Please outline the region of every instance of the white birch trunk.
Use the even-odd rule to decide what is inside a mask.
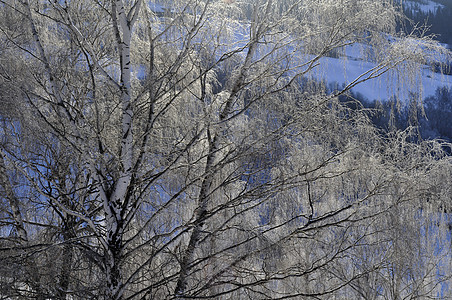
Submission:
[[[123,257],[123,239],[125,219],[128,209],[128,195],[132,177],[133,155],[133,112],[131,100],[131,64],[130,51],[132,31],[133,25],[137,18],[141,4],[141,0],[137,2],[128,15],[126,15],[123,2],[120,0],[114,0],[112,6],[120,59],[121,77],[120,88],[122,108],[122,128],[120,160],[120,172],[110,197],[104,199],[104,207],[106,215],[107,237],[107,258],[106,265],[107,287],[107,298],[118,300],[123,298],[124,287],[123,278],[121,267]],[[122,39],[119,33],[119,29],[122,33]]]

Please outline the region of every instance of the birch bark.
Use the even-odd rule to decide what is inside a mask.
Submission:
[[[119,52],[120,66],[120,91],[122,110],[122,130],[120,156],[120,172],[110,197],[104,197],[104,210],[106,215],[107,247],[106,269],[107,283],[107,290],[106,292],[108,299],[114,299],[118,300],[123,298],[124,289],[123,276],[121,268],[123,257],[123,240],[125,221],[128,209],[128,200],[130,196],[131,189],[133,158],[133,112],[131,100],[132,89],[131,86],[131,63],[130,50],[133,26],[137,19],[141,5],[141,0],[137,1],[128,14],[126,14],[123,1],[119,0],[114,0],[112,3],[112,11],[113,25]]]

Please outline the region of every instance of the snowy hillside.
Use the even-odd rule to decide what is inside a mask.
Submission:
[[[316,79],[336,84],[340,86],[348,84],[369,70],[377,66],[375,63],[364,61],[360,49],[364,46],[357,44],[346,47],[345,51],[345,55],[338,58],[329,57],[325,57],[320,60],[320,67],[313,74]],[[389,73],[385,73],[378,78],[367,81],[360,84],[353,88],[352,91],[360,94],[369,100],[386,100],[397,94],[403,101],[408,96],[408,91],[403,92],[402,89],[395,90],[397,77],[396,79],[394,74]],[[452,87],[452,76],[433,72],[430,67],[425,66],[417,76],[410,82],[406,82],[403,84],[407,89],[409,86],[420,87],[421,96],[425,97],[434,95],[436,89],[445,86]],[[411,92],[418,92],[412,89]]]
[[[434,95],[437,89],[445,86],[452,88],[452,75],[447,75],[433,72],[430,66],[425,65],[415,77],[404,81],[396,90],[397,83],[395,82],[401,78],[391,73],[386,73],[378,78],[361,83],[351,90],[356,94],[360,94],[369,100],[385,100],[389,99],[395,95],[403,101],[407,99],[409,92],[420,93],[422,98]],[[329,85],[336,84],[340,87],[348,84],[376,66],[377,65],[364,58],[362,49],[369,46],[359,44],[355,44],[347,47],[339,57],[325,57],[320,60],[320,67],[315,71],[313,75],[315,79],[327,82]],[[432,0],[409,0],[403,2],[404,8],[412,11],[413,15],[430,14],[434,14],[440,9],[445,9],[444,5]],[[450,54],[448,58],[439,58],[436,63],[443,63],[450,66]],[[363,52],[372,52],[371,48]],[[447,48],[448,44],[440,44]]]
[[[414,78],[409,79],[400,79],[407,77],[406,74],[398,76],[392,72],[385,73],[377,78],[366,81],[361,83],[352,89],[355,94],[359,94],[368,100],[379,100],[384,101],[389,99],[395,95],[402,101],[407,98],[410,92],[419,93],[422,98],[434,95],[437,89],[444,86],[448,86],[452,87],[452,75],[445,75],[438,73],[434,73],[429,66],[425,66]],[[344,49],[337,51],[338,53],[332,57],[322,57],[317,61],[318,65],[309,76],[316,80],[325,82],[327,86],[336,86],[340,87],[345,86],[357,79],[361,80],[368,76],[359,77],[377,67],[377,64],[373,62],[368,56],[373,51],[370,46],[358,43],[348,46]],[[223,46],[218,48],[216,55],[218,59],[225,53],[232,50],[244,49],[249,41],[249,24],[239,23],[236,28],[231,41],[225,42]],[[414,10],[426,12],[435,10],[443,5],[431,0],[423,0],[421,1],[403,1],[404,5],[410,7]],[[150,8],[158,15],[166,11],[170,11],[169,8],[155,2],[150,2]],[[313,56],[307,55],[294,60],[301,64],[314,58]],[[261,45],[261,55],[266,54],[265,46]],[[244,58],[247,53],[239,51],[240,55]]]
[[[445,7],[441,4],[431,0],[420,0],[418,1],[404,1],[403,4],[405,9],[411,9],[411,10],[414,14],[420,12],[427,13],[432,12],[430,13],[434,13],[440,8],[441,8]]]
[[[391,72],[385,73],[378,77],[361,83],[352,89],[352,92],[361,96],[370,101],[374,100],[385,101],[395,96],[402,101],[407,100],[409,93],[418,93],[423,98],[434,95],[437,89],[445,86],[452,87],[452,75],[446,75],[433,72],[430,66],[425,66],[409,79],[405,79],[410,76],[398,74]],[[356,80],[364,79],[367,72],[377,67],[377,63],[372,62],[367,55],[373,51],[369,46],[360,43],[348,46],[344,49],[331,57],[322,57],[317,61],[318,65],[309,76],[313,79],[325,82],[328,87],[332,87],[336,86],[340,88],[347,85]],[[237,26],[231,41],[222,47],[218,48],[217,58],[231,50],[245,48],[249,38],[249,24],[241,24]],[[434,11],[443,5],[431,0],[424,0],[422,1],[404,1],[404,5],[411,8],[415,11],[427,12]],[[150,2],[150,8],[158,15],[171,10],[161,4],[154,2]],[[299,58],[301,62],[315,58],[308,55],[303,58]],[[244,57],[246,53],[239,51],[240,55]],[[265,46],[261,45],[262,49],[265,54]],[[443,59],[442,63],[450,63]],[[139,72],[138,76],[145,76]]]

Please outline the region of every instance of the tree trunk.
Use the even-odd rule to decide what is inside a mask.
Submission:
[[[19,201],[14,191],[11,183],[7,175],[7,171],[5,163],[4,153],[0,152],[0,185],[3,187],[5,195],[11,208],[14,224],[18,238],[18,245],[23,249],[17,251],[26,251],[26,249],[29,245],[28,235],[25,229],[22,214],[20,210]],[[45,299],[45,294],[41,286],[40,277],[34,258],[32,257],[26,257],[24,262],[22,263],[25,270],[29,275],[29,279],[25,278],[25,280],[30,280],[31,287],[32,287],[36,294],[36,299],[41,300]]]
[[[24,226],[22,215],[20,211],[19,204],[19,200],[18,200],[7,175],[7,171],[4,159],[3,151],[0,156],[0,185],[3,187],[6,198],[7,198],[12,211],[12,215],[14,220],[14,224],[19,240],[20,245],[25,246],[28,242],[28,236]]]
[[[73,221],[73,216],[67,216],[66,220],[64,220],[65,223],[63,227],[63,235],[64,243],[62,251],[62,257],[60,274],[59,279],[59,289],[57,293],[57,298],[61,300],[65,300],[68,292],[69,291],[71,274],[73,258],[73,249],[71,243],[70,245],[70,240],[75,237],[72,230],[75,225]]]
[[[194,252],[201,236],[201,233],[207,213],[207,208],[211,186],[213,180],[214,172],[212,172],[214,162],[217,151],[217,136],[215,136],[211,142],[210,140],[209,152],[206,163],[205,170],[206,174],[202,182],[202,183],[198,198],[198,207],[195,212],[196,214],[193,231],[190,237],[190,240],[181,263],[181,269],[175,291],[175,294],[178,299],[184,299],[184,293],[187,283],[189,267],[193,260],[194,256]]]
[[[218,150],[220,139],[222,134],[221,129],[211,138],[210,130],[207,128],[207,135],[209,138],[209,148],[204,172],[204,176],[198,198],[198,207],[195,212],[195,218],[194,227],[188,245],[181,263],[181,268],[175,290],[176,299],[184,299],[184,293],[187,283],[189,269],[194,257],[194,252],[200,239],[202,230],[207,213],[207,208],[211,191],[211,186],[215,172],[215,161],[218,161]],[[248,51],[239,75],[235,81],[224,107],[219,116],[220,122],[225,122],[229,116],[233,108],[233,104],[239,91],[243,87],[244,81],[256,50],[258,38],[257,29],[253,41],[249,46]]]
[[[104,202],[104,208],[106,216],[107,228],[106,270],[107,288],[106,294],[107,299],[118,300],[123,299],[124,284],[121,266],[123,259],[123,242],[124,226],[125,222],[124,217],[129,208],[128,199],[127,195],[131,184],[132,177],[133,155],[133,112],[131,98],[131,64],[130,51],[132,32],[133,26],[138,16],[142,0],[138,0],[129,12],[129,16],[125,11],[124,4],[121,0],[112,0],[112,10],[113,28],[115,32],[116,41],[118,45],[121,77],[120,80],[120,89],[122,108],[122,128],[121,145],[119,158],[120,168],[119,175],[115,183],[111,197],[105,197]]]

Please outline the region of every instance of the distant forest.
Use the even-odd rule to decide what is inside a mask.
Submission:
[[[452,48],[452,28],[451,24],[452,14],[452,2],[449,0],[440,0],[436,1],[444,6],[440,8],[437,8],[436,11],[423,12],[419,9],[405,9],[405,15],[414,22],[408,22],[404,25],[408,32],[412,30],[415,24],[420,25],[426,24],[429,28],[426,34],[431,34],[435,35],[437,40],[438,40],[442,43],[448,44],[449,48]],[[414,1],[417,2],[422,2],[420,1]]]
[[[449,123],[452,118],[452,88],[445,86],[437,89],[435,94],[427,97],[422,101],[423,107],[420,109],[415,101],[419,96],[412,93],[411,97],[413,101],[408,100],[409,105],[398,105],[396,100],[392,99],[388,101],[369,100],[359,93],[355,93],[351,92],[347,95],[341,96],[341,101],[348,104],[352,108],[358,108],[356,105],[364,107],[369,110],[369,116],[373,124],[378,128],[386,132],[396,129],[401,130],[405,130],[411,126],[415,127],[419,138],[425,140],[436,139],[438,138],[450,142],[452,141],[452,128]]]

